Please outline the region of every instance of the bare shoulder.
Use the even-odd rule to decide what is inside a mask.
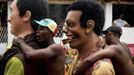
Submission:
[[[65,51],[63,47],[64,46],[62,46],[59,44],[53,44],[48,47],[51,48],[54,52],[61,53],[61,52],[64,53]]]
[[[49,46],[50,48],[55,49],[64,49],[63,46],[62,46],[59,44],[53,44]]]

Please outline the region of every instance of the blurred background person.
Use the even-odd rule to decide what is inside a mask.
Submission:
[[[113,26],[114,25],[121,27],[130,27],[130,26],[127,21],[123,20],[124,15],[122,14],[120,14],[117,20],[116,18],[113,22]]]
[[[107,45],[110,45],[112,43],[109,41],[113,40],[117,41],[117,42],[122,44],[122,45],[127,47],[127,44],[125,42],[121,42],[120,40],[121,34],[122,36],[122,31],[121,27],[117,26],[111,26],[108,28],[104,31],[103,30],[103,34],[107,35],[109,33],[113,34],[114,38],[108,39],[110,38],[108,36],[105,36],[106,41],[105,39]],[[131,54],[128,48],[127,50],[125,50],[129,57],[131,58]],[[114,43],[114,42],[113,41],[113,43]],[[115,41],[115,43],[116,43],[116,42]]]

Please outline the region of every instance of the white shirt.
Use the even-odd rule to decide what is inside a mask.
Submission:
[[[116,26],[123,27],[127,24],[129,24],[124,20],[120,19],[116,19],[115,21],[114,19],[114,23]]]

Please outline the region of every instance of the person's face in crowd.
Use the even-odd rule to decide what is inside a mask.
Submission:
[[[10,7],[11,13],[11,14],[8,20],[10,22],[11,26],[10,29],[11,27],[11,31],[10,32],[16,36],[18,36],[23,32],[24,32],[27,27],[26,26],[30,25],[31,16],[31,12],[30,11],[26,11],[24,15],[20,16],[19,11],[19,10],[16,4],[17,2],[17,0],[14,0],[11,5]]]
[[[22,19],[19,15],[19,13],[18,9],[16,5],[17,0],[14,0],[11,5],[10,7],[11,13],[10,18],[9,16],[9,21],[11,25],[11,33],[15,35],[18,33],[19,33],[19,31],[21,27],[20,26]]]
[[[65,20],[65,24],[63,28],[63,31],[67,36],[69,40],[70,47],[72,48],[76,48],[77,49],[81,47],[84,43],[86,41],[85,37],[86,37],[85,33],[85,29],[80,26],[80,19],[82,12],[80,11],[73,10],[69,11],[67,15]]]
[[[105,40],[108,45],[110,44],[110,40],[111,40],[108,35],[108,32],[105,37],[107,39]]]
[[[52,37],[50,37],[52,34],[48,27],[40,26],[39,25],[37,32],[36,30],[37,41],[42,43],[45,42],[50,41],[48,40]]]
[[[107,32],[105,35],[105,39],[107,40],[105,40],[107,45],[111,45],[111,42],[113,45],[116,41],[115,37],[112,32]]]

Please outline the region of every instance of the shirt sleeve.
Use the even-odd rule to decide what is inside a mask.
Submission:
[[[24,68],[22,62],[16,57],[12,57],[7,63],[5,69],[4,75],[24,75]]]
[[[96,64],[93,70],[92,75],[115,75],[115,73],[112,63],[108,62],[101,62],[97,64]]]

